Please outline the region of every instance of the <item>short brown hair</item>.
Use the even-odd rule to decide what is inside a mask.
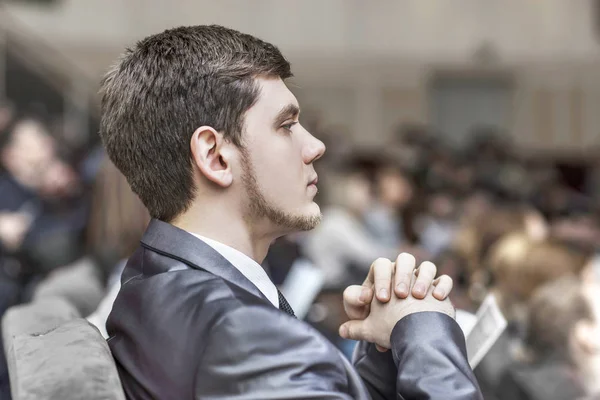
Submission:
[[[496,283],[511,289],[514,301],[528,301],[538,288],[549,282],[570,274],[579,274],[585,265],[589,255],[585,253],[576,251],[555,240],[535,241],[519,234],[506,237],[494,248],[490,257],[489,265],[496,280]]]
[[[552,356],[558,356],[567,361],[569,360],[569,340],[571,333],[577,322],[587,319],[592,320],[593,316],[588,302],[583,293],[583,285],[581,279],[573,275],[569,275],[546,285],[537,291],[531,300],[529,314],[528,328],[525,340],[529,350],[536,359]]]
[[[110,158],[126,177],[133,190],[147,207],[152,217],[169,222],[187,209],[193,200],[195,193],[191,161],[190,137],[199,126],[207,125],[222,133],[226,139],[242,147],[243,114],[258,100],[259,90],[255,80],[256,76],[270,76],[285,79],[292,76],[289,63],[276,47],[252,36],[219,26],[214,25],[175,28],[143,39],[125,53],[104,78],[101,89],[101,113],[100,135]]]

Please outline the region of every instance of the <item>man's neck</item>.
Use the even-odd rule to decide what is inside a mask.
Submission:
[[[218,207],[202,207],[194,206],[171,222],[174,226],[192,233],[217,241],[233,248],[245,254],[261,265],[266,256],[270,245],[277,238],[270,235],[262,234],[258,229],[231,210],[222,210]],[[210,209],[210,213],[205,211]]]

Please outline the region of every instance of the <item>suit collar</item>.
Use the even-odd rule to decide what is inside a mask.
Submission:
[[[238,286],[255,295],[268,301],[256,286],[252,283],[216,250],[191,234],[168,223],[153,218],[141,240],[142,246],[158,253],[178,260],[195,269],[203,270],[222,278]],[[144,264],[144,273],[158,273],[167,271],[148,271],[148,266]]]

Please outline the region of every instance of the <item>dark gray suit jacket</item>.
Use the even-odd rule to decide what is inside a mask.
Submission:
[[[464,338],[456,322],[442,313],[418,313],[405,318],[396,325],[392,335],[392,352],[380,353],[371,345],[362,342],[357,349],[353,366],[325,339],[310,326],[276,309],[253,284],[215,250],[190,234],[164,222],[152,220],[139,248],[130,259],[122,277],[122,287],[107,323],[110,347],[116,361],[126,396],[131,399],[463,399],[481,399],[478,386],[466,360]]]

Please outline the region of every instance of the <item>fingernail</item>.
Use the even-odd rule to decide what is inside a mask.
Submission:
[[[381,352],[384,353],[382,352],[386,352],[390,349],[388,349],[384,347],[382,347],[378,345],[376,345],[376,347],[377,351]]]
[[[363,303],[367,303],[369,299],[370,295],[370,290],[368,289],[363,289],[359,297],[359,301],[360,301]]]
[[[436,297],[445,298],[446,294],[444,290],[440,288],[436,288],[434,291],[434,294]]]
[[[404,283],[399,283],[397,286],[398,291],[403,294],[408,294],[408,286]]]
[[[414,290],[417,294],[422,295],[426,294],[425,293],[425,285],[421,283],[419,283],[415,285]]]
[[[388,297],[388,293],[387,289],[380,289],[379,294],[380,298],[387,299]]]
[[[340,327],[340,336],[345,337],[343,338],[347,337],[348,330],[346,326],[344,326],[344,325]]]

